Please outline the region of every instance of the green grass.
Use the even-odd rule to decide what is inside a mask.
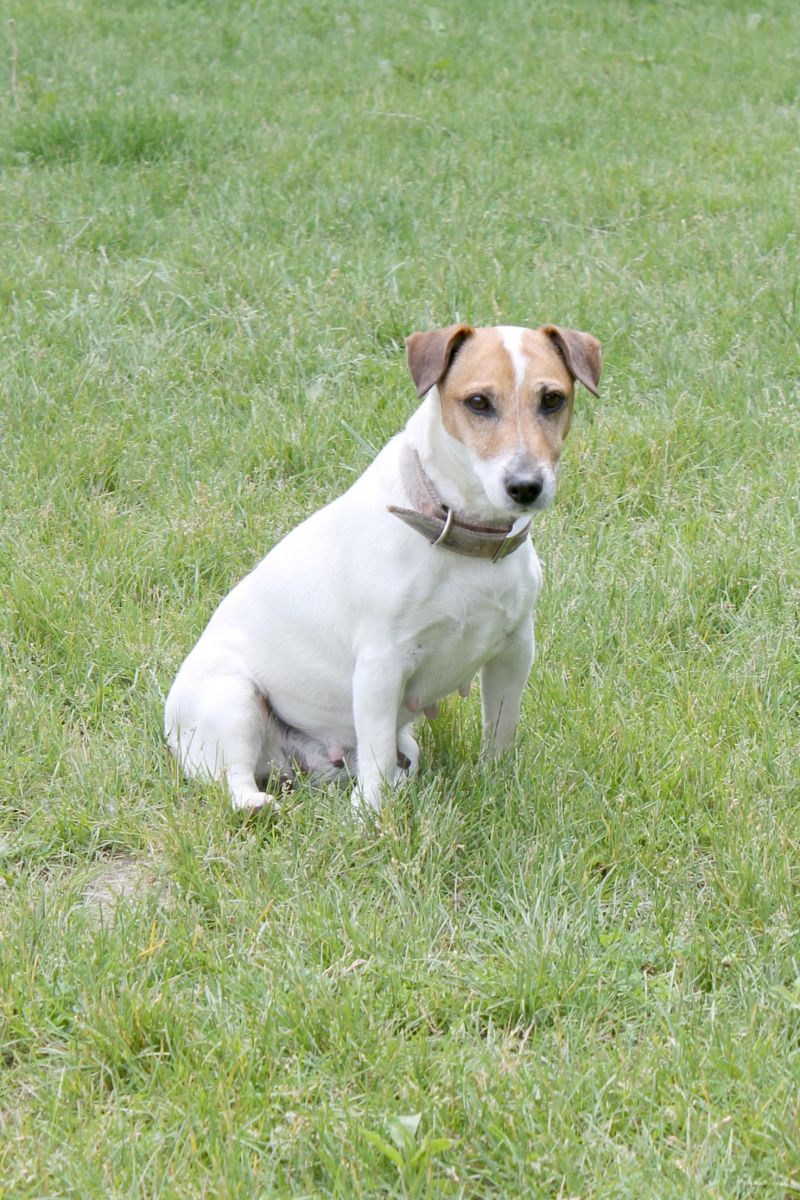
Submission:
[[[0,899],[0,1197],[770,1197],[800,1196],[800,483],[798,225],[800,17],[792,0],[658,4],[637,0],[389,5],[178,0],[6,0],[0,46],[0,216],[5,254],[0,287],[0,615],[3,758]],[[217,788],[182,783],[160,742],[162,696],[218,599],[298,519],[344,488],[414,405],[401,342],[410,330],[455,321],[568,324],[597,334],[606,351],[601,400],[580,395],[556,505],[534,529],[547,580],[536,621],[539,645],[513,761],[490,771],[477,766],[478,698],[449,703],[423,737],[423,772],[372,827],[351,821],[347,794],[301,787],[278,822],[236,817]]]

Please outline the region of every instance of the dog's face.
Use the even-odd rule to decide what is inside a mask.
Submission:
[[[517,514],[545,508],[554,498],[558,460],[570,425],[573,403],[574,382],[577,378],[595,395],[600,372],[600,344],[589,334],[547,326],[534,330],[517,327],[476,328],[463,325],[411,335],[407,343],[409,367],[420,395],[438,386],[444,430],[466,448],[473,471],[493,508]]]

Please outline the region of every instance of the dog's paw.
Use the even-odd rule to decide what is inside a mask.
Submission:
[[[407,778],[412,778],[417,774],[420,754],[419,745],[410,733],[402,732],[398,738],[398,744],[397,765]],[[401,774],[400,779],[404,778]]]
[[[382,776],[375,779],[360,780],[354,787],[351,793],[351,805],[354,813],[364,816],[368,814],[375,815],[381,811],[387,798],[399,789],[408,777],[406,771],[398,766],[393,770],[388,778]]]
[[[363,788],[357,784],[352,790],[350,799],[352,811],[357,816],[365,816],[369,814],[375,814],[381,810],[383,797],[381,785],[373,786],[367,785]]]
[[[263,809],[267,809],[277,814],[279,807],[273,794],[259,791],[255,789],[242,789],[232,795],[231,800],[232,806],[235,811],[248,812],[255,812]]]

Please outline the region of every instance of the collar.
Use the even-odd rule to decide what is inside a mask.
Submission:
[[[431,545],[444,547],[462,555],[499,561],[517,550],[528,538],[530,522],[512,536],[513,523],[497,522],[478,524],[466,520],[445,504],[425,470],[415,448],[405,441],[401,450],[400,473],[402,484],[414,508],[387,506],[389,511],[428,539]]]

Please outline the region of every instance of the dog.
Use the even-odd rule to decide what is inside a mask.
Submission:
[[[235,809],[258,809],[275,799],[258,784],[277,776],[290,781],[297,769],[319,779],[353,778],[353,804],[377,810],[386,792],[417,771],[420,751],[411,731],[420,713],[433,718],[439,699],[456,691],[466,696],[475,673],[480,673],[483,755],[496,757],[511,744],[534,651],[532,613],[541,584],[541,567],[529,536],[531,517],[554,499],[559,454],[571,423],[575,380],[596,396],[601,366],[600,344],[592,335],[552,325],[477,327],[462,323],[409,336],[406,343],[408,367],[422,404],[348,491],[295,527],[223,600],[177,674],[165,706],[165,735],[186,776],[224,779]]]

